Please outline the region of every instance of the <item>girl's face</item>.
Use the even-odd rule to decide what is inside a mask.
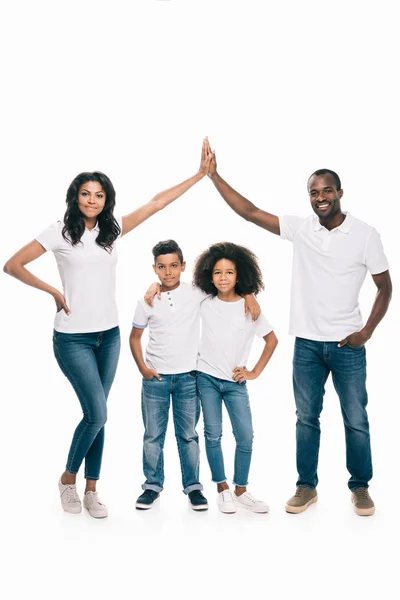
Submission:
[[[100,183],[95,181],[89,181],[82,184],[78,193],[78,203],[79,209],[85,219],[97,219],[97,216],[101,213],[104,208],[106,200],[106,195]]]
[[[214,285],[220,293],[226,294],[234,290],[237,280],[237,276],[236,265],[231,261],[227,259],[220,259],[214,266],[212,274],[212,281]]]

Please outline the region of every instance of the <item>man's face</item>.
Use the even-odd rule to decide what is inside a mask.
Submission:
[[[153,268],[161,283],[163,291],[173,290],[179,286],[181,273],[185,270],[185,261],[181,263],[177,254],[175,253],[170,253],[157,256]]]
[[[311,177],[308,183],[308,189],[311,205],[314,211],[321,220],[331,218],[341,211],[340,200],[343,194],[343,190],[337,190],[334,177],[330,174],[324,174],[326,175],[314,176]]]

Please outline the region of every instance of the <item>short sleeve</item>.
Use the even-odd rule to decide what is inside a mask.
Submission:
[[[147,311],[144,305],[144,301],[139,300],[133,318],[132,327],[139,329],[143,329],[147,327],[148,323],[148,316]]]
[[[257,320],[254,323],[254,330],[256,335],[260,338],[262,338],[266,335],[270,333],[273,329],[272,327],[263,314],[264,313],[261,313]]]
[[[305,219],[301,217],[289,215],[284,216],[279,216],[280,235],[281,239],[292,241],[300,227],[304,223]]]
[[[365,263],[371,275],[378,274],[388,270],[389,267],[387,259],[383,249],[380,235],[373,227],[367,241],[366,248]]]
[[[44,247],[46,251],[53,251],[60,245],[60,241],[62,241],[62,225],[61,221],[56,221],[58,222],[52,224],[34,238]]]

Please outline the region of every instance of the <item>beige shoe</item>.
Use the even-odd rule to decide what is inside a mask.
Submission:
[[[296,514],[303,512],[312,504],[316,502],[318,498],[316,489],[312,489],[305,487],[297,487],[295,495],[289,499],[285,507],[286,512]]]
[[[77,492],[75,484],[62,484],[61,478],[58,483],[59,490],[62,507],[65,512],[76,514],[81,512],[82,508],[81,502]]]
[[[370,496],[367,488],[359,488],[352,491],[351,499],[354,506],[354,510],[357,515],[362,516],[372,516],[375,512],[375,508],[374,503]]]
[[[84,494],[83,505],[85,509],[87,509],[90,515],[95,518],[106,518],[108,515],[108,510],[106,506],[100,500],[97,492],[88,491]]]

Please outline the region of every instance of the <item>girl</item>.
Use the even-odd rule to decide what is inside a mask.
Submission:
[[[269,361],[277,345],[277,339],[270,325],[262,314],[255,322],[244,315],[242,295],[259,293],[264,287],[261,273],[256,257],[250,250],[232,243],[219,243],[209,247],[197,260],[194,272],[194,284],[211,296],[205,299],[201,306],[202,332],[198,362],[198,388],[203,413],[206,450],[213,481],[217,484],[219,509],[224,513],[235,513],[237,505],[258,513],[268,512],[268,506],[247,492],[248,476],[252,452],[253,428],[246,382],[259,376]],[[231,421],[236,442],[234,481],[235,489],[232,495],[226,480],[221,444],[222,430],[222,402],[224,402]],[[251,371],[245,366],[255,333],[264,339],[265,345],[259,360]]]
[[[204,141],[200,169],[195,175],[174,187],[160,193],[147,203],[121,219],[114,218],[115,191],[110,179],[101,172],[83,172],[73,180],[67,192],[67,208],[63,221],[53,224],[15,254],[4,266],[4,271],[20,280],[53,296],[57,310],[54,325],[53,345],[56,359],[62,371],[74,388],[82,407],[83,418],[75,430],[65,469],[58,482],[62,508],[69,513],[81,513],[81,502],[76,489],[76,475],[84,459],[86,486],[83,504],[93,518],[107,517],[107,508],[99,499],[95,487],[100,475],[104,438],[104,426],[107,415],[106,401],[115,375],[120,349],[120,338],[115,297],[115,276],[117,257],[117,243],[119,239],[179,197],[206,175],[211,156],[207,156]],[[25,266],[49,250],[54,252],[63,286],[63,293],[32,274]]]

